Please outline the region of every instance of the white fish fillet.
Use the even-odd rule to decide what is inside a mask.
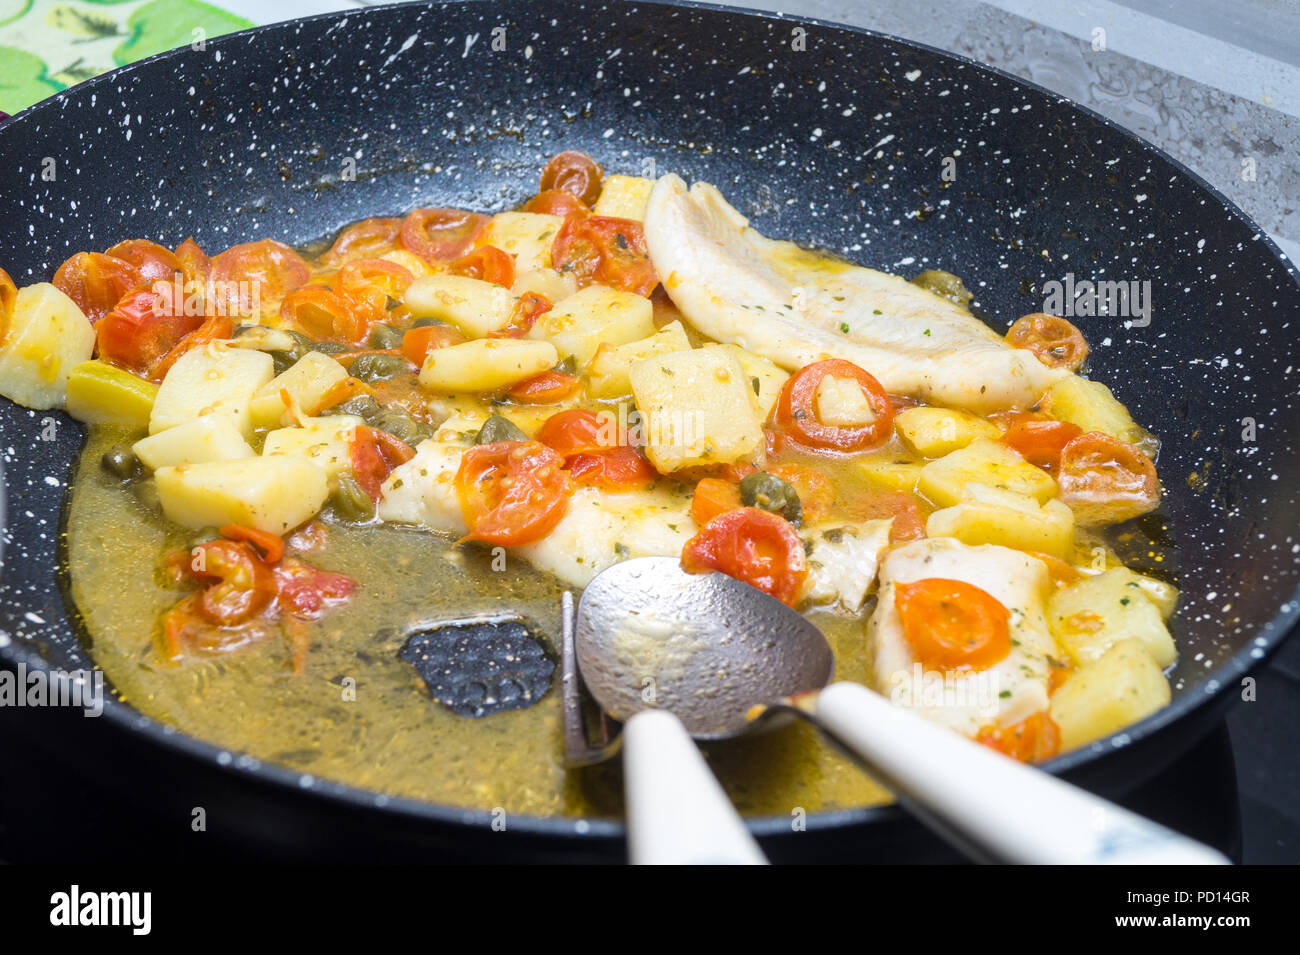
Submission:
[[[1070,373],[1044,366],[1029,350],[1015,349],[967,311],[903,278],[825,258],[787,242],[765,238],[709,184],[697,183],[689,189],[681,178],[669,173],[658,180],[648,202],[644,227],[650,255],[674,304],[699,331],[719,341],[735,343],[792,371],[829,357],[844,358],[868,370],[891,393],[909,395],[937,404],[982,413],[1032,406],[1053,382]]]
[[[928,538],[897,546],[884,557],[880,567],[879,601],[868,625],[868,649],[874,687],[896,704],[912,707],[933,720],[972,737],[986,724],[1012,725],[1048,706],[1049,657],[1060,654],[1048,628],[1043,606],[1051,588],[1045,564],[1025,553],[995,545],[970,546],[949,538]],[[1011,651],[1005,659],[983,671],[924,673],[904,635],[894,600],[894,585],[927,578],[955,579],[977,586],[1001,602],[1011,613]]]

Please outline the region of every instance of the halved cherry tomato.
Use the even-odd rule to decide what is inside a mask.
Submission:
[[[1030,463],[1053,470],[1059,466],[1061,453],[1067,443],[1082,433],[1080,428],[1072,423],[1050,419],[1031,413],[1014,413],[1006,417],[1007,429],[1002,436],[1001,440],[1018,452]]]
[[[791,606],[797,602],[808,572],[804,546],[793,526],[781,517],[758,508],[744,507],[721,514],[710,521],[682,549],[682,567],[690,573],[718,571],[749,584]]]
[[[765,467],[765,471],[789,483],[799,495],[804,524],[813,524],[829,516],[836,500],[836,492],[834,484],[825,474],[813,468],[794,464],[776,464]]]
[[[8,331],[13,312],[17,294],[17,288],[11,277],[4,269],[0,268],[0,343],[3,343]]]
[[[575,394],[581,388],[581,378],[558,371],[546,371],[520,382],[509,389],[507,393],[508,397],[515,401],[528,404],[546,404],[559,402]]]
[[[1055,368],[1064,367],[1074,371],[1082,366],[1088,356],[1089,348],[1081,332],[1069,320],[1045,313],[1034,313],[1022,317],[1013,324],[1006,334],[1006,341],[1014,347],[1029,349],[1045,365]]]
[[[247,541],[259,549],[264,562],[271,564],[279,562],[284,555],[285,545],[283,538],[272,532],[237,524],[228,524],[219,528],[219,534],[228,540],[235,541]]]
[[[489,217],[478,213],[446,208],[424,208],[414,210],[403,221],[400,232],[400,244],[408,250],[431,263],[454,260],[465,254],[490,222]]]
[[[189,237],[176,248],[174,254],[181,267],[186,285],[206,286],[210,276],[212,264],[210,259],[193,238]]]
[[[226,315],[212,314],[203,320],[201,326],[183,336],[150,371],[149,376],[152,380],[161,381],[179,358],[187,352],[208,342],[229,339],[233,331],[232,320]]]
[[[587,207],[576,197],[572,193],[558,189],[551,189],[539,193],[530,199],[525,205],[523,211],[534,213],[565,217],[576,211],[586,211]]]
[[[150,285],[159,281],[171,282],[177,272],[184,273],[183,265],[178,257],[171,251],[157,243],[144,239],[130,239],[119,243],[108,249],[106,254],[125,261],[134,267],[145,283]]]
[[[963,581],[940,578],[928,578],[910,583],[894,584],[894,599],[905,638],[924,667],[940,670],[984,670],[1004,659],[1010,651],[1009,612],[998,600],[982,589]]]
[[[358,585],[354,579],[345,575],[321,570],[291,556],[273,569],[278,586],[277,601],[282,610],[297,617],[315,618],[330,607],[344,602],[354,594]]]
[[[160,296],[146,287],[127,294],[95,327],[99,358],[138,374],[150,376],[155,367],[187,334],[203,322],[202,316],[172,315],[160,308]]]
[[[536,434],[536,441],[548,446],[565,458],[578,454],[588,454],[611,450],[620,446],[616,420],[612,416],[581,409],[569,409],[557,413],[548,418]]]
[[[773,411],[773,422],[795,443],[814,449],[849,453],[865,450],[885,442],[892,434],[893,410],[887,394],[873,376],[855,364],[841,359],[829,359],[806,366],[788,379],[783,386]],[[873,421],[855,427],[843,427],[824,424],[818,419],[817,398],[818,387],[826,376],[851,380],[858,384],[875,416]]]
[[[284,297],[280,310],[281,318],[292,328],[314,339],[357,344],[367,337],[369,326],[352,301],[324,287],[313,285],[296,289]]]
[[[976,736],[976,741],[1021,762],[1042,762],[1056,755],[1060,748],[1060,731],[1046,710],[1040,710],[1013,726],[1003,727],[994,725],[982,728]]]
[[[1050,580],[1054,587],[1063,587],[1078,581],[1081,575],[1077,568],[1058,557],[1041,552],[1026,550],[1028,555],[1042,562],[1047,568]]]
[[[408,329],[402,337],[401,354],[418,367],[422,367],[429,353],[436,349],[462,343],[466,340],[463,334],[451,325],[427,325]]]
[[[565,466],[575,483],[594,486],[613,491],[623,491],[651,486],[657,480],[658,474],[652,464],[636,449],[625,446],[597,453],[579,454],[568,457]]]
[[[387,432],[360,425],[355,430],[350,447],[350,459],[354,477],[358,483],[373,501],[378,501],[382,484],[394,468],[411,459],[415,452],[411,447]]]
[[[335,263],[355,258],[372,258],[377,257],[395,248],[403,221],[402,217],[377,217],[363,220],[348,227],[341,232],[324,256],[325,261]]]
[[[126,294],[144,284],[144,280],[132,265],[115,257],[95,252],[80,252],[67,259],[55,272],[52,283],[76,303],[92,324],[96,324],[116,306]]]
[[[649,257],[642,223],[629,219],[573,213],[566,218],[552,245],[552,257],[556,270],[573,273],[581,286],[596,283],[648,297],[659,283],[659,278]]]
[[[551,158],[543,169],[540,182],[540,192],[545,193],[552,190],[560,190],[571,194],[586,206],[592,205],[600,195],[603,170],[592,158],[579,151],[564,151]]]
[[[1132,445],[1100,432],[1087,432],[1071,440],[1062,450],[1057,477],[1060,499],[1074,510],[1076,518],[1083,523],[1113,523],[1130,519],[1155,509],[1159,502],[1159,484],[1155,467],[1150,458]]]
[[[334,291],[353,305],[353,311],[369,326],[386,320],[389,316],[391,303],[397,303],[414,280],[412,273],[402,265],[382,259],[358,259],[348,263],[339,270],[333,282]]]
[[[193,549],[190,567],[194,577],[202,581],[213,581],[200,594],[195,608],[201,617],[214,624],[229,626],[241,623],[260,612],[271,602],[276,592],[275,578],[267,565],[247,542],[218,539],[199,544]]]
[[[520,338],[527,334],[535,323],[538,317],[552,308],[552,303],[545,296],[528,290],[513,305],[509,319],[502,328],[490,332],[488,337],[497,337]]]
[[[230,316],[249,316],[282,300],[288,293],[307,284],[311,277],[310,267],[292,248],[271,238],[240,244],[225,250],[212,259],[210,281],[214,309]]]
[[[515,262],[512,256],[496,246],[484,245],[473,250],[450,264],[449,269],[455,274],[470,277],[502,286],[508,289],[513,286],[515,278]]]
[[[464,453],[455,480],[462,513],[469,531],[463,540],[478,540],[505,546],[523,545],[538,540],[553,530],[567,512],[572,480],[563,468],[563,459],[552,449],[536,441],[506,441],[472,447]]]
[[[924,538],[926,521],[916,495],[908,491],[871,488],[852,493],[844,505],[844,513],[855,521],[863,521],[893,518],[889,537],[893,543]]]
[[[696,485],[692,500],[691,517],[700,528],[704,526],[721,514],[742,508],[743,504],[737,483],[717,478],[703,478]]]

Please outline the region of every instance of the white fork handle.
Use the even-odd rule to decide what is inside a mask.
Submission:
[[[1024,864],[1224,864],[1230,861],[1219,852],[1039,770],[1010,759],[890,702],[859,684],[839,682],[819,692],[808,713],[844,745],[855,752],[879,778],[924,823],[978,858]]]
[[[679,720],[665,710],[647,710],[630,717],[623,729],[623,756],[630,860],[636,864],[767,864],[764,856]]]

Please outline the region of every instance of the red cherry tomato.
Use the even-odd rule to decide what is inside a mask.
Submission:
[[[367,218],[344,229],[323,257],[325,261],[332,264],[356,258],[376,258],[395,248],[404,221],[401,217]]]
[[[1067,443],[1082,433],[1079,427],[1068,422],[1055,420],[1031,413],[1014,413],[1006,417],[1007,429],[1002,436],[1001,440],[1019,453],[1030,463],[1053,470],[1059,466],[1062,451]]]
[[[140,274],[130,263],[105,254],[93,252],[82,252],[74,255],[64,262],[55,273],[52,283],[76,303],[92,324],[96,324],[115,307],[125,294],[145,284]]]
[[[160,296],[145,287],[127,294],[95,327],[99,358],[143,376],[151,376],[156,366],[187,334],[202,324],[202,317],[172,314],[160,309]]]
[[[233,331],[232,321],[228,316],[213,314],[204,318],[198,328],[185,335],[172,348],[152,369],[149,376],[152,380],[161,381],[177,360],[187,352],[208,342],[229,339]]]
[[[528,290],[514,304],[508,321],[501,329],[490,332],[488,337],[499,337],[520,338],[527,334],[540,316],[552,308],[552,303],[546,297]]]
[[[623,491],[648,487],[657,480],[658,474],[652,464],[636,449],[626,446],[598,453],[578,454],[566,459],[566,468],[576,484],[596,486],[611,491]]]
[[[525,204],[523,211],[534,213],[565,217],[574,212],[587,211],[587,207],[576,197],[571,193],[557,188],[538,193]]]
[[[507,441],[471,447],[464,453],[455,481],[463,516],[469,531],[464,540],[478,540],[505,546],[522,545],[536,541],[550,533],[566,514],[571,488],[570,476],[563,468],[563,459],[552,449],[536,441]]]
[[[352,301],[326,288],[312,285],[296,289],[284,297],[280,311],[283,322],[314,339],[354,344],[359,344],[367,337],[369,327]]]
[[[692,573],[719,571],[753,586],[791,606],[797,602],[808,572],[806,556],[802,541],[791,524],[779,516],[757,508],[744,507],[720,514],[703,527],[682,549],[682,567]]]
[[[1008,727],[988,726],[981,729],[976,736],[976,741],[1019,761],[1026,762],[1042,762],[1058,754],[1060,747],[1060,730],[1045,709],[1031,715],[1020,722]]]
[[[692,498],[691,515],[697,525],[702,527],[721,514],[742,508],[743,504],[738,485],[733,482],[719,478],[702,478],[696,485]]]
[[[893,519],[890,534],[891,542],[921,539],[925,536],[925,519],[915,494],[901,490],[867,489],[855,494],[851,492],[849,499],[845,504],[845,514],[855,521],[864,521],[880,519]]]
[[[275,578],[270,569],[247,542],[217,539],[196,546],[191,552],[190,570],[197,579],[211,582],[200,595],[195,609],[201,617],[211,623],[226,626],[235,625],[246,621],[267,607],[276,594]]]
[[[865,450],[885,442],[892,434],[893,410],[887,394],[875,378],[859,366],[841,359],[830,359],[807,366],[796,373],[785,382],[773,411],[773,421],[793,442],[813,449],[849,453]],[[818,419],[817,398],[818,387],[826,376],[851,380],[858,384],[875,416],[873,421],[854,427],[843,427],[824,424]]]
[[[281,302],[290,292],[306,284],[311,278],[311,268],[293,249],[275,240],[265,239],[234,246],[217,255],[212,261],[210,277],[214,309],[232,317],[251,316],[258,310],[266,310]]]
[[[17,288],[11,277],[4,269],[0,268],[0,344],[2,344],[7,334],[13,312],[17,294]]]
[[[550,416],[535,435],[537,441],[551,448],[564,458],[579,454],[597,453],[611,450],[620,446],[616,422],[612,417],[583,409],[569,409]]]
[[[489,217],[478,213],[446,208],[428,209],[415,209],[403,221],[400,232],[400,242],[403,247],[430,263],[451,261],[464,255],[490,222]]]
[[[515,276],[515,261],[509,254],[499,248],[488,244],[477,248],[451,263],[449,268],[452,273],[493,283],[508,288],[513,287]]]
[[[1045,313],[1035,313],[1019,318],[1006,333],[1006,341],[1014,347],[1029,349],[1044,364],[1054,368],[1061,367],[1076,371],[1083,365],[1090,351],[1080,330],[1066,319]]]
[[[174,253],[182,269],[187,295],[194,288],[205,289],[210,276],[212,265],[211,260],[202,250],[192,237],[179,244]]]
[[[556,371],[546,371],[520,382],[508,390],[507,395],[513,401],[528,404],[547,404],[559,402],[574,395],[581,387],[581,378]]]
[[[1060,499],[1071,507],[1079,521],[1086,524],[1115,523],[1145,514],[1158,506],[1160,497],[1159,484],[1155,467],[1150,458],[1132,445],[1100,432],[1088,432],[1074,438],[1062,449],[1057,476]]]
[[[358,483],[373,501],[378,501],[382,484],[396,467],[412,458],[415,452],[410,446],[384,431],[359,425],[355,430],[350,447],[350,457],[353,473]]]
[[[579,151],[565,151],[554,156],[543,169],[539,189],[541,193],[557,190],[569,193],[586,206],[592,205],[600,195],[603,170],[592,158]]]
[[[552,245],[552,259],[557,270],[574,274],[581,285],[596,283],[648,297],[659,283],[659,278],[649,258],[643,226],[635,220],[573,213],[566,218]]]
[[[419,368],[422,367],[429,353],[436,349],[462,343],[467,339],[454,327],[447,325],[427,325],[409,329],[404,333],[401,348],[402,355]]]
[[[915,582],[894,584],[894,600],[905,638],[924,667],[944,671],[983,670],[999,662],[1009,654],[1011,647],[1008,611],[999,601],[982,589],[963,581],[940,578],[927,578]]]
[[[130,239],[116,244],[105,254],[125,261],[134,267],[146,284],[151,285],[158,281],[171,282],[177,272],[184,272],[183,264],[175,254],[166,248],[154,242],[143,239]]]
[[[339,270],[333,284],[334,290],[353,305],[353,310],[367,326],[385,321],[389,316],[389,304],[398,302],[415,279],[411,272],[399,264],[382,259],[358,259],[349,262]]]

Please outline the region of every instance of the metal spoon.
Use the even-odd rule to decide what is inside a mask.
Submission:
[[[668,710],[696,740],[721,740],[756,731],[793,712],[809,719],[855,756],[922,822],[976,859],[1017,863],[1082,864],[1221,864],[1229,861],[1216,851],[1039,770],[1012,760],[935,724],[857,684],[842,682],[826,687],[833,674],[833,654],[822,633],[800,614],[751,586],[720,574],[697,575],[683,572],[676,558],[640,558],[617,563],[597,576],[583,592],[569,641],[583,682],[605,714],[629,723],[626,759],[629,790],[629,820],[633,850],[659,839],[677,847],[682,807],[691,805],[668,766],[645,761],[633,749],[642,734],[631,729],[647,710]],[[633,785],[654,779],[660,792],[675,793],[675,813],[653,815]],[[691,853],[709,855],[698,825],[692,831]]]

